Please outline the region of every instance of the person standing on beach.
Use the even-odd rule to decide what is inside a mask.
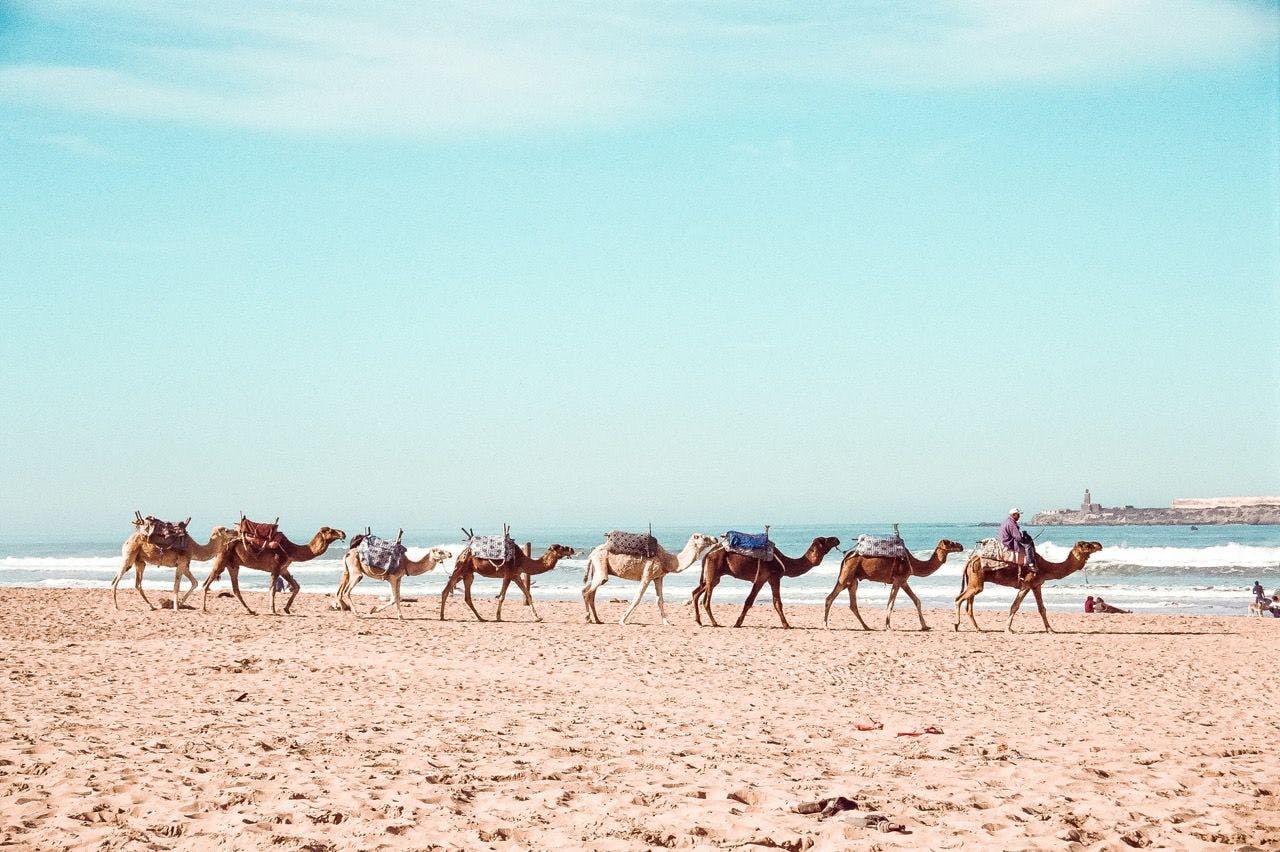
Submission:
[[[1255,580],[1252,591],[1256,601],[1266,600],[1265,591],[1259,581]]]
[[[1028,574],[1034,575],[1036,568],[1034,543],[1029,534],[1022,531],[1019,525],[1020,509],[1015,507],[1010,510],[1007,517],[1000,527],[998,537],[1001,544],[1013,553],[1018,554],[1024,559]]]

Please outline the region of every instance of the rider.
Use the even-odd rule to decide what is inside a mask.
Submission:
[[[1034,542],[1029,534],[1020,529],[1018,522],[1021,514],[1020,509],[1015,507],[1010,510],[1007,517],[1000,527],[998,537],[1001,544],[1012,552],[1020,555],[1024,558],[1027,573],[1034,575],[1036,568],[1036,558]]]

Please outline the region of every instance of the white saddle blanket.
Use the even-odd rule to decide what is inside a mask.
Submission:
[[[901,559],[905,559],[907,555],[907,550],[903,541],[900,537],[883,538],[866,535],[860,535],[855,546],[855,553],[860,556]]]
[[[973,552],[981,558],[1009,564],[1022,565],[1026,564],[1025,558],[1022,554],[1011,551],[994,538],[989,538],[978,541]]]

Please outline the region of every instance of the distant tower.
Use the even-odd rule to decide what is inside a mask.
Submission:
[[[1091,496],[1090,490],[1086,488],[1083,501],[1081,505],[1080,512],[1088,514],[1096,514],[1101,513],[1102,509],[1101,505],[1093,502]]]

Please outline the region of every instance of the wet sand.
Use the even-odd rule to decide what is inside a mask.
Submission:
[[[117,614],[104,591],[0,589],[0,844],[40,848],[507,849],[786,848],[1280,848],[1280,754],[1275,667],[1280,651],[1280,622],[1273,619],[1050,614],[1059,635],[1044,635],[1034,609],[1019,617],[1020,634],[951,632],[951,612],[926,612],[932,632],[916,632],[913,612],[899,606],[893,633],[854,631],[847,608],[834,615],[840,629],[823,632],[818,608],[787,607],[795,631],[782,631],[767,600],[759,602],[742,630],[697,628],[689,608],[669,600],[673,627],[661,627],[650,596],[627,627],[585,625],[580,604],[539,602],[542,625],[512,596],[502,624],[476,623],[459,598],[450,602],[447,622],[436,621],[438,598],[362,621],[327,609],[329,598],[303,594],[292,617],[248,616],[232,598],[214,599],[210,611],[147,611],[131,591]],[[597,598],[602,617],[617,620],[635,586],[612,581]],[[844,795],[851,808],[827,817],[793,812],[795,804]],[[493,613],[492,583],[475,586],[481,613]],[[978,612],[985,628],[1003,628],[999,611]],[[716,614],[731,624],[738,607],[725,605]],[[875,813],[909,832],[885,832]],[[265,610],[265,595],[250,594],[251,604]]]

